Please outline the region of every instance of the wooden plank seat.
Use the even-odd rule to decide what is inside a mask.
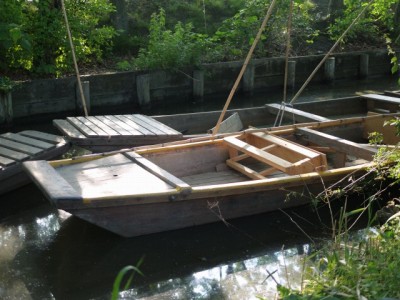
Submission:
[[[386,96],[397,97],[395,98],[400,98],[400,91],[398,90],[394,90],[396,91],[384,91],[384,93]]]
[[[331,119],[318,115],[310,113],[300,110],[287,106],[285,106],[284,109],[287,114],[284,114],[284,117],[287,118],[293,119],[294,118],[299,122],[311,122],[315,121],[320,122],[327,121],[331,120]],[[270,112],[274,114],[277,114],[281,109],[281,105],[279,104],[273,103],[275,104],[266,104],[265,106],[268,110]]]
[[[191,193],[191,186],[186,183],[160,167],[150,161],[139,154],[134,152],[127,152],[123,154],[128,158],[136,163],[146,170],[172,186],[183,193]]]
[[[326,156],[322,153],[277,136],[265,133],[247,133],[241,136],[225,137],[224,142],[229,149],[230,158],[226,162],[228,166],[240,172],[253,179],[261,179],[270,174],[279,171],[292,175],[316,171],[321,171],[326,169],[327,165]],[[252,158],[265,165],[263,170],[257,171],[245,164],[244,160],[248,158]]]
[[[394,113],[398,111],[399,110],[400,100],[398,97],[376,94],[365,94],[360,96],[363,98],[367,100],[367,104],[368,110],[373,111],[378,110],[385,109],[389,111],[390,113]]]
[[[368,160],[372,160],[373,156],[377,153],[377,150],[342,138],[308,128],[298,128],[296,131],[301,135],[302,139],[320,145],[328,146],[333,149],[341,153],[349,154],[359,158],[362,158]]]

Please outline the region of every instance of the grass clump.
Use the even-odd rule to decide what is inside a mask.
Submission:
[[[346,213],[344,207],[337,222],[332,219],[333,237],[331,241],[324,244],[322,248],[306,258],[301,291],[295,291],[283,286],[278,285],[278,291],[281,299],[287,300],[342,299],[373,300],[390,299],[400,299],[400,202],[399,198],[393,198],[386,207],[380,210],[374,215],[371,208],[373,202],[382,198],[383,192],[393,187],[398,190],[397,186],[400,179],[400,152],[398,146],[381,146],[374,159],[375,165],[369,172],[369,180],[365,177],[355,185],[350,184],[348,189],[344,188],[342,192],[351,191],[356,192],[361,189],[361,194],[366,194],[368,189],[378,181],[378,191],[367,199],[365,207]],[[350,217],[367,213],[369,217],[369,226],[365,229],[355,233],[350,231],[353,225],[348,225]],[[400,119],[396,118],[384,125],[395,126],[397,135],[400,135]],[[377,134],[373,134],[371,142],[376,145],[382,144],[383,138]],[[374,222],[379,219],[382,225],[372,226]],[[331,195],[327,190],[324,194]],[[328,203],[333,198],[329,196]]]
[[[305,271],[304,276],[305,280],[302,292],[294,292],[282,287],[279,290],[283,299],[381,299],[385,297],[400,298],[400,274],[399,270],[400,266],[400,226],[399,217],[392,221],[375,230],[369,228],[366,233],[365,238],[359,241],[342,240],[341,242],[331,244],[319,252],[307,262],[308,266]]]

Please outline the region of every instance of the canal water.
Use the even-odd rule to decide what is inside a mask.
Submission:
[[[236,220],[129,239],[119,237],[76,218],[51,206],[36,187],[32,184],[0,197],[0,299],[110,299],[113,283],[119,271],[127,265],[135,265],[142,259],[140,269],[144,276],[134,275],[131,289],[120,293],[121,299],[254,299],[260,298],[275,299],[277,282],[299,288],[304,255],[312,251],[318,242],[331,234],[329,210],[325,207],[317,209],[308,206],[285,211],[279,211]],[[329,86],[310,86],[299,101],[350,96],[356,93],[376,92],[397,89],[397,78],[339,82]],[[281,101],[280,92],[268,94],[256,95],[249,100],[239,99],[232,102],[232,107],[259,105],[264,103]],[[206,109],[221,109],[221,103],[206,100],[202,103],[191,103],[178,112]],[[160,106],[153,113],[165,114],[169,112],[167,107]],[[267,96],[276,100],[266,102]],[[355,202],[348,205],[356,207]]]

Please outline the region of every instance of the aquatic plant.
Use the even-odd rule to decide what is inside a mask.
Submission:
[[[130,265],[126,266],[120,270],[115,280],[114,281],[111,299],[113,300],[117,300],[119,298],[119,294],[121,290],[126,290],[130,288],[131,287],[133,278],[136,273],[142,276],[144,276],[144,274],[140,271],[139,267],[143,262],[144,258],[143,256],[135,266]],[[123,281],[126,276],[128,276],[122,288],[121,285]]]

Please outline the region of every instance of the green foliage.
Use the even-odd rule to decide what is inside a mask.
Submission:
[[[345,43],[353,43],[357,42],[372,43],[382,43],[384,33],[390,34],[394,32],[395,26],[394,27],[395,6],[398,1],[396,0],[376,0],[372,2],[371,6],[347,34],[344,40]],[[370,1],[350,0],[345,0],[345,10],[342,16],[336,19],[334,24],[331,24],[328,31],[332,40],[337,40],[342,33],[348,28],[351,23],[361,11]]]
[[[141,48],[138,56],[134,62],[135,66],[139,69],[174,69],[187,66],[191,66],[199,64],[202,51],[205,46],[199,35],[192,32],[193,27],[190,23],[185,25],[179,22],[175,26],[174,31],[166,29],[166,19],[164,10],[161,8],[159,14],[153,14],[150,23],[150,36],[147,48]]]
[[[383,142],[383,134],[379,132],[371,132],[368,137],[369,143],[375,145],[382,144]]]
[[[6,63],[0,65],[1,69],[25,69],[37,74],[51,74],[59,75],[72,69],[72,61],[71,52],[67,37],[67,33],[59,1],[52,0],[20,1],[0,1],[0,42],[0,51],[7,59]],[[113,7],[108,0],[89,0],[85,1],[75,0],[70,0],[65,3],[78,60],[82,63],[100,62],[105,51],[109,51],[112,45],[110,41],[115,33],[113,27],[102,25],[108,18],[109,14],[113,11]]]
[[[31,51],[31,45],[27,36],[23,29],[24,19],[24,15],[22,12],[25,6],[24,1],[0,1],[0,57],[3,57],[0,61],[0,70],[6,71],[12,68],[29,68],[30,66],[28,62]]]
[[[396,183],[400,182],[400,152],[398,147],[390,148],[383,146],[379,150],[375,157],[375,161],[377,165],[378,173],[379,176],[384,178],[385,177],[392,179]],[[396,130],[396,134],[400,137],[400,118],[394,117],[392,120],[385,122],[384,126],[394,126]]]
[[[305,280],[302,291],[294,291],[282,286],[277,286],[282,300],[347,299],[382,299],[386,297],[400,298],[399,271],[400,265],[400,218],[395,218],[378,229],[368,229],[359,236],[354,236],[352,240],[349,234],[345,234],[339,241],[329,244],[309,258],[307,262],[307,267],[303,276]]]
[[[133,69],[134,68],[132,64],[127,60],[125,60],[117,62],[116,66],[117,70],[122,71],[128,71]]]
[[[398,271],[400,267],[400,213],[396,213],[382,227],[369,227],[357,235],[349,233],[347,223],[350,216],[361,214],[367,209],[370,214],[370,205],[347,213],[341,213],[338,223],[339,231],[332,241],[306,259],[306,267],[303,276],[304,280],[301,292],[291,290],[286,287],[277,287],[282,299],[293,299],[297,300],[314,299],[367,299],[400,298],[400,275]],[[396,147],[381,146],[373,161],[377,164],[374,169],[374,180],[390,178],[394,180],[394,184],[398,184],[400,177],[400,150]],[[400,119],[396,118],[384,124],[388,126],[395,126],[398,135],[400,135]],[[382,135],[378,133],[373,133],[371,142],[379,145],[382,141]],[[368,199],[372,201],[376,198],[377,192]]]
[[[260,27],[261,23],[264,18],[271,1],[259,0],[246,1],[245,7],[231,18],[225,20],[212,38],[214,51],[211,58],[207,59],[212,61],[223,60],[242,59],[248,51]],[[284,0],[275,6],[272,16],[263,33],[261,39],[255,52],[255,56],[270,56],[276,54],[281,54],[285,51],[287,27],[290,1]],[[292,31],[291,35],[296,37],[294,43],[297,48],[305,46],[304,42],[311,42],[315,32],[312,27],[313,21],[310,15],[313,5],[311,1],[294,1],[294,6],[292,27]]]
[[[115,43],[114,52],[126,55],[137,56],[140,48],[142,48],[149,43],[150,24],[152,15],[162,9],[168,17],[165,21],[165,25],[166,29],[172,30],[177,23],[187,24],[190,23],[198,34],[212,35],[226,18],[228,18],[235,14],[244,4],[246,0],[207,0],[185,1],[155,0],[151,1],[145,0],[131,0],[125,1],[128,27],[123,31],[119,32],[119,35],[115,37],[114,42]]]
[[[146,49],[141,48],[135,64],[139,69],[171,69],[191,65],[195,65],[203,61],[209,62],[242,59],[248,51],[259,29],[271,1],[257,0],[246,1],[241,10],[232,17],[224,20],[214,34],[194,33],[194,28],[191,23],[184,25],[180,22],[175,25],[174,30],[168,29],[165,12],[162,8],[159,14],[153,14],[149,27],[150,31],[149,42]],[[290,1],[286,0],[275,7],[272,19],[263,34],[256,50],[255,56],[268,56],[283,52],[285,47],[285,35],[287,31],[287,18]],[[293,14],[294,21],[292,31],[296,38],[296,45],[299,47],[312,40],[316,32],[312,29],[312,19],[309,14],[313,7],[311,1],[295,1],[295,10]]]
[[[135,62],[128,60],[117,63],[116,70],[129,70],[133,68],[148,69],[175,69],[204,62],[210,62],[243,59],[247,53],[272,0],[198,0],[194,1],[162,0],[64,0],[66,6],[79,65],[101,64],[110,53],[124,57],[137,57]],[[59,0],[9,0],[0,2],[0,56],[5,59],[0,60],[0,71],[7,73],[22,71],[41,76],[60,76],[72,71],[72,59]],[[397,58],[394,45],[400,40],[400,29],[394,25],[400,21],[400,7],[395,0],[375,0],[365,15],[347,36],[346,43],[356,42],[364,44],[382,43],[385,35],[389,53],[392,58],[393,72],[397,71]],[[319,30],[315,29],[319,17],[315,14],[313,0],[294,0],[294,6],[291,35],[292,39],[292,55],[306,55],[310,53],[310,45],[321,32],[325,34],[324,28],[318,22]],[[275,7],[272,15],[254,53],[254,57],[264,57],[281,55],[285,52],[288,16],[290,0],[280,0]],[[329,36],[334,40],[344,31],[368,0],[344,0],[345,9],[328,29]],[[118,4],[120,15],[113,15],[114,8],[111,2]],[[117,32],[110,24],[111,20],[110,15],[119,27]],[[121,16],[123,21],[117,22]]]
[[[16,85],[16,83],[11,80],[7,77],[0,76],[0,92],[6,93],[11,91]]]

